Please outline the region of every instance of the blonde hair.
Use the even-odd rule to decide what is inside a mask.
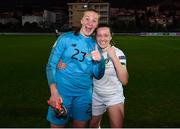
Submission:
[[[93,9],[89,9],[85,10],[82,17],[84,16],[86,12],[94,12],[98,14],[98,18],[100,18],[100,14],[97,10]]]

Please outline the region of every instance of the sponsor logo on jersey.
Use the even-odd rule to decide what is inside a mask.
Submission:
[[[70,45],[73,47],[76,47],[78,45],[74,43]]]

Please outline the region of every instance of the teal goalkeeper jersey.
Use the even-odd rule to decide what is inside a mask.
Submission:
[[[80,34],[76,35],[75,36],[73,32],[68,32],[63,34],[58,38],[53,47],[50,55],[46,69],[48,82],[49,85],[53,83],[55,83],[60,94],[63,94],[71,96],[77,96],[92,92],[93,81],[93,77],[97,78],[95,79],[100,79],[104,75],[105,67],[105,62],[103,56],[101,56],[102,58],[100,62],[93,61],[91,56],[91,52],[96,49],[95,48],[96,43],[95,40],[91,37],[84,37],[84,36]],[[66,68],[64,69],[59,69],[57,66],[60,60],[61,60],[66,64]]]

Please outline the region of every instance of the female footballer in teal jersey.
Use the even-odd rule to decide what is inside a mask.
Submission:
[[[46,70],[47,72],[47,77],[50,88],[51,95],[49,101],[50,106],[48,110],[47,119],[51,123],[51,127],[56,127],[58,128],[65,127],[70,118],[74,119],[73,120],[72,126],[81,128],[82,127],[86,127],[88,121],[91,117],[92,92],[93,78],[100,79],[104,74],[105,66],[105,62],[103,57],[98,49],[96,43],[90,35],[91,35],[98,25],[99,19],[99,15],[96,11],[92,10],[85,11],[81,20],[82,25],[80,29],[79,33],[69,32],[65,33],[58,38],[53,47],[49,58]],[[60,100],[62,101],[64,106],[67,110],[67,117],[57,118],[55,113],[52,107],[56,107]],[[60,60],[67,64],[66,69],[60,70],[57,67],[57,65]]]
[[[109,117],[110,123],[110,127],[115,128],[119,128],[123,127],[124,109],[124,100],[125,98],[123,92],[123,85],[126,85],[128,82],[128,72],[126,68],[126,59],[124,53],[119,49],[112,45],[112,33],[109,26],[107,25],[99,25],[97,29],[96,30],[96,39],[103,52],[104,59],[106,60],[105,74],[104,75],[100,80],[98,80],[94,78],[93,81],[94,85],[93,90],[92,111],[92,118],[90,122],[90,127],[95,128],[101,127],[100,126],[103,114],[107,110]]]

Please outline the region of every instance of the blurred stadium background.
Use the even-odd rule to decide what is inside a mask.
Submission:
[[[52,1],[48,0],[31,0],[27,1],[23,0],[1,0],[0,9],[0,32],[39,32],[44,33],[51,32],[55,32],[55,28],[61,32],[67,31],[79,26],[79,19],[83,11],[89,8],[96,9],[101,15],[100,22],[110,24],[114,32],[118,33],[127,32],[135,33],[136,32],[180,32],[180,0],[119,0],[118,2],[115,0],[63,0],[65,1],[55,0]]]
[[[130,0],[125,1],[121,0],[122,4],[117,6],[113,5],[109,6],[109,15],[103,15],[109,19],[104,21],[108,22],[112,27],[114,34],[113,38],[116,43],[115,45],[123,50],[127,57],[128,69],[130,75],[128,87],[124,87],[126,100],[125,107],[125,128],[138,128],[143,127],[147,128],[170,127],[180,127],[180,66],[180,32],[180,5],[178,0],[168,0],[146,1],[138,0],[133,2]],[[45,72],[45,68],[50,51],[57,37],[55,35],[55,29],[61,32],[65,32],[73,29],[72,22],[69,22],[69,12],[66,10],[71,6],[61,6],[60,8],[53,5],[65,5],[65,3],[45,0],[41,7],[34,1],[29,2],[20,0],[16,0],[7,6],[4,0],[0,6],[0,80],[1,84],[0,97],[0,127],[13,128],[11,127],[28,128],[48,128],[49,124],[46,119],[47,105],[47,100],[49,96],[49,86],[48,88]],[[106,3],[111,4],[113,1],[75,1],[71,0],[70,3],[74,3],[87,4],[93,7],[92,2],[101,7],[101,3]],[[105,114],[102,127],[109,127],[107,114]],[[55,17],[55,22],[48,21],[48,16]],[[26,22],[22,21],[24,17]],[[106,14],[107,10],[104,12],[99,10]],[[46,17],[43,16],[47,13]]]

